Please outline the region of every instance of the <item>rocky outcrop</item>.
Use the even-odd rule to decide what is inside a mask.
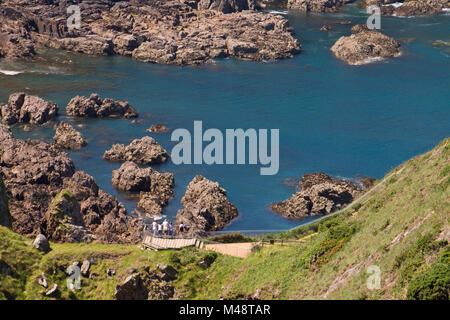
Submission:
[[[154,133],[166,133],[170,130],[164,125],[162,124],[154,124],[150,126],[150,128],[146,130],[147,132]]]
[[[40,125],[55,119],[58,113],[58,106],[54,103],[46,101],[39,97],[28,95],[22,92],[11,94],[7,103],[1,107],[1,118],[3,123],[8,125],[16,123],[27,123]]]
[[[9,207],[13,220],[13,230],[23,235],[34,236],[41,233],[47,236],[50,240],[59,241],[71,241],[86,240],[85,235],[92,234],[92,238],[107,243],[137,242],[141,240],[141,231],[144,227],[143,222],[126,215],[126,209],[116,198],[100,190],[92,177],[81,171],[77,171],[70,157],[58,147],[41,141],[31,140],[26,141],[12,138],[0,141],[0,171],[4,181],[9,201]],[[61,192],[67,189],[73,197],[61,197]]]
[[[375,5],[381,8],[381,14],[385,15],[404,16],[409,16],[432,15],[442,13],[444,8],[450,8],[450,0],[362,0],[361,5],[364,9],[372,5]],[[396,3],[396,5],[392,4]]]
[[[117,54],[131,56],[140,61],[165,64],[189,65],[210,62],[217,58],[233,57],[261,61],[269,61],[286,58],[291,58],[301,50],[299,43],[293,36],[293,29],[289,27],[287,19],[282,16],[255,12],[255,0],[208,0],[180,1],[176,0],[158,1],[91,1],[80,3],[82,24],[80,29],[70,30],[66,27],[67,18],[66,7],[55,1],[49,1],[37,3],[12,0],[0,5],[0,21],[9,26],[5,32],[5,41],[0,41],[0,53],[10,55],[16,50],[23,55],[34,55],[34,47],[48,47],[95,55],[108,55]],[[226,45],[235,42],[239,43],[238,47]],[[25,48],[20,51],[16,48]]]
[[[343,36],[337,40],[335,44],[331,48],[331,50],[336,57],[347,62],[349,65],[359,65],[382,59],[401,56],[400,45],[396,40],[377,31],[370,31],[363,31],[347,36]]]
[[[64,148],[72,150],[78,150],[82,148],[88,144],[82,134],[73,128],[73,126],[66,122],[61,122],[56,125],[56,131],[54,136],[54,140],[56,144]]]
[[[105,160],[121,162],[126,161],[130,161],[134,162],[138,164],[144,164],[148,165],[153,164],[158,164],[166,162],[170,155],[157,143],[155,139],[145,136],[145,137],[138,139],[133,140],[130,144],[126,146],[122,144],[114,144],[109,150],[105,151],[103,157]]]
[[[126,278],[121,283],[116,285],[115,294],[115,299],[120,300],[166,300],[172,298],[175,292],[175,288],[168,282],[175,280],[178,272],[172,267],[165,265],[158,265],[156,270],[149,270],[149,268],[145,268],[144,270],[139,270],[131,269],[125,274]]]
[[[140,198],[138,204],[138,208],[150,215],[160,215],[162,212],[162,208],[167,205],[169,200],[173,198],[174,178],[173,173],[160,173],[151,168],[139,168],[134,162],[126,162],[118,169],[113,171],[112,178],[112,184],[116,189],[126,191],[136,191],[140,192]]]
[[[254,10],[257,6],[255,0],[200,0],[198,3],[198,10],[215,10],[224,13],[239,12],[245,10]]]
[[[97,117],[101,118],[106,117],[118,117],[133,118],[138,117],[138,112],[126,101],[119,101],[109,98],[101,99],[98,94],[92,93],[89,98],[82,96],[77,96],[71,99],[66,108],[66,113],[71,116],[78,117]]]
[[[181,200],[181,204],[183,205],[183,209],[179,210],[176,217],[176,223],[179,224],[183,223],[187,228],[189,233],[193,235],[205,235],[209,232],[223,229],[227,225],[238,216],[238,211],[234,205],[228,200],[226,192],[217,182],[213,182],[198,174],[188,185],[185,194]]]
[[[309,11],[314,12],[334,12],[338,11],[340,7],[347,3],[355,1],[353,0],[288,0],[287,5],[288,9],[294,9],[307,12]]]
[[[358,24],[354,25],[351,29],[350,32],[353,33],[365,32],[369,30],[366,24]]]
[[[362,193],[362,189],[355,184],[344,180],[335,179],[323,173],[311,173],[303,176],[299,184],[301,190],[286,200],[272,205],[272,210],[290,219],[297,219],[311,216],[328,214],[334,211],[342,208],[346,205],[350,203]]]

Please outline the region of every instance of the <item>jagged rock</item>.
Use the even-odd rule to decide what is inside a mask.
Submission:
[[[301,190],[286,200],[272,205],[272,210],[286,217],[294,219],[317,215],[325,215],[342,208],[346,205],[350,203],[363,192],[356,184],[343,180],[334,179],[327,175],[319,172],[305,175],[300,182],[299,186]]]
[[[9,127],[4,125],[0,123],[0,141],[10,139],[14,138],[13,137],[13,135]]]
[[[450,8],[450,0],[407,0],[403,1],[393,0],[363,0],[360,5],[364,8],[374,5],[381,7],[381,13],[384,15],[407,16],[431,15],[436,14],[442,13],[444,8]],[[390,4],[396,3],[400,2],[401,4],[395,6]]]
[[[153,126],[152,124],[148,130],[147,128],[147,132],[154,133],[165,133],[169,131],[169,130],[165,125],[161,124],[153,124]]]
[[[239,12],[245,10],[252,10],[256,8],[256,0],[200,0],[198,3],[198,10],[215,10],[224,13]]]
[[[40,251],[43,252],[47,252],[50,250],[50,246],[48,241],[46,237],[42,234],[39,234],[33,242],[33,247],[34,247]]]
[[[377,180],[376,178],[370,177],[365,177],[359,180],[359,182],[363,185],[364,189],[370,189],[374,184]]]
[[[72,150],[78,150],[87,145],[87,143],[85,139],[82,134],[73,128],[73,126],[66,122],[61,122],[56,125],[56,131],[54,136],[54,140],[56,144],[64,148]]]
[[[178,272],[172,267],[165,264],[158,264],[156,268],[160,271],[159,278],[165,281],[171,281],[176,279],[177,277]]]
[[[343,4],[352,1],[338,0],[288,0],[287,7],[290,9],[294,9],[303,11],[322,12],[333,12],[337,11]]]
[[[49,287],[48,286],[48,283],[44,273],[42,272],[37,278],[38,284],[45,288]]]
[[[234,205],[227,199],[226,191],[220,187],[218,183],[209,180],[198,174],[188,185],[184,196],[181,201],[183,209],[179,210],[176,217],[177,224],[183,223],[187,228],[190,234],[204,235],[211,231],[221,230],[235,218],[238,216],[238,211]]]
[[[145,137],[138,139],[133,140],[128,146],[121,144],[114,144],[109,150],[105,151],[103,158],[110,161],[130,161],[134,162],[138,164],[157,164],[164,163],[169,158],[169,154],[157,143],[155,139],[145,136]]]
[[[27,123],[40,125],[55,119],[58,113],[58,106],[54,103],[46,101],[39,97],[28,95],[22,92],[11,94],[7,104],[1,107],[1,114],[2,122],[8,125],[16,123]]]
[[[114,197],[100,190],[92,177],[81,171],[77,171],[70,157],[58,147],[41,141],[31,140],[27,141],[11,138],[0,141],[0,170],[3,177],[9,200],[9,207],[13,220],[13,230],[23,235],[32,236],[43,233],[52,240],[59,241],[90,241],[90,235],[101,242],[112,243],[138,243],[141,239],[141,232],[145,224],[136,218],[127,215],[125,207]],[[73,203],[72,207],[63,205],[63,208],[70,208],[75,211],[68,210],[62,220],[54,219],[54,215],[49,215],[49,209],[55,197],[65,188],[74,196],[66,204]],[[61,225],[69,228],[58,229]],[[74,213],[77,218],[72,222]]]
[[[119,101],[108,98],[102,100],[97,93],[92,93],[89,98],[82,96],[77,96],[71,99],[66,108],[66,113],[71,116],[78,117],[118,117],[133,118],[138,117],[138,112],[126,101]]]
[[[377,31],[363,31],[358,33],[347,36],[343,36],[337,40],[335,44],[332,46],[331,50],[335,55],[336,57],[345,61],[351,65],[361,65],[378,59],[382,59],[400,56],[401,52],[399,43],[393,39]]]
[[[141,169],[133,162],[126,161],[118,170],[113,170],[112,181],[113,186],[119,190],[130,191],[140,191],[140,199],[137,206],[148,214],[155,215],[161,214],[163,207],[167,205],[169,200],[173,198],[174,178],[173,173],[160,173],[151,168]]]
[[[116,286],[115,293],[115,299],[120,300],[146,300],[148,297],[148,289],[144,285],[139,273],[135,273],[130,275],[126,278],[122,284]]]

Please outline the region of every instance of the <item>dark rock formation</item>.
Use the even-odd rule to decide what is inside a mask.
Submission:
[[[218,182],[213,182],[198,174],[188,185],[184,197],[180,200],[184,208],[178,211],[176,219],[177,224],[183,223],[187,228],[189,233],[195,235],[204,235],[211,231],[216,231],[222,229],[238,216],[238,211],[234,205],[228,200],[225,190],[219,186]]]
[[[101,99],[98,94],[92,93],[89,98],[82,96],[77,96],[71,99],[66,108],[66,113],[71,116],[78,117],[118,117],[133,118],[138,117],[138,112],[126,101],[117,101],[109,98]]]
[[[331,31],[332,29],[331,25],[327,24],[326,24],[322,26],[320,30],[321,31]]]
[[[170,155],[157,143],[155,139],[145,136],[145,137],[138,139],[133,140],[128,146],[121,144],[114,144],[109,150],[105,151],[103,158],[110,161],[115,161],[119,162],[126,161],[131,161],[140,164],[158,164],[166,162]]]
[[[383,59],[393,57],[397,57],[401,55],[400,44],[395,40],[377,31],[363,31],[347,36],[343,36],[336,41],[336,43],[332,46],[331,50],[337,58],[341,59],[352,65],[359,65],[368,63],[375,60]]]
[[[162,208],[167,205],[169,200],[173,198],[174,178],[173,173],[160,173],[151,168],[139,168],[134,162],[125,162],[118,170],[114,170],[112,176],[112,185],[119,190],[128,191],[140,191],[140,199],[138,203],[138,208],[142,209],[145,213],[152,215],[158,215],[162,213]]]
[[[66,26],[67,18],[66,5],[59,1],[26,2],[19,0],[11,0],[0,4],[0,55],[11,57],[34,56],[34,47],[48,47],[95,55],[108,55],[117,54],[131,56],[142,61],[155,63],[183,65],[210,62],[217,58],[233,57],[261,61],[268,61],[292,57],[301,51],[299,43],[292,35],[293,29],[289,27],[287,19],[278,15],[265,14],[249,10],[255,8],[255,0],[211,0],[179,1],[175,0],[159,1],[90,1],[79,3],[81,10],[81,29],[69,30]],[[239,43],[239,46],[231,46],[226,43]]]
[[[92,238],[106,243],[119,242],[137,242],[141,240],[141,232],[144,223],[135,218],[127,216],[123,204],[119,203],[116,198],[100,190],[92,177],[83,172],[77,170],[68,155],[55,145],[50,145],[44,142],[32,140],[26,141],[10,138],[0,141],[0,172],[3,178],[9,199],[9,207],[13,220],[13,230],[23,235],[32,236],[42,233],[52,240],[59,241],[74,241],[85,240],[85,235],[92,233]],[[57,196],[65,188],[74,196],[69,198]],[[57,215],[50,215],[56,207]],[[61,216],[59,210],[66,213]]]
[[[285,201],[273,204],[272,208],[275,212],[279,213],[288,218],[296,219],[314,215],[325,215],[342,208],[346,205],[350,203],[362,193],[362,190],[356,185],[350,182],[343,180],[336,180],[323,173],[312,173],[304,176],[300,182],[299,187],[302,189]]]
[[[353,33],[365,32],[369,30],[366,24],[358,24],[354,25],[351,29],[350,32]]]
[[[73,126],[66,122],[61,122],[56,125],[56,131],[54,136],[54,140],[56,144],[64,148],[72,150],[78,150],[87,145],[86,141],[82,134],[73,128]]]
[[[152,124],[148,130],[147,128],[147,132],[154,133],[167,133],[169,130],[165,125],[161,124],[153,124],[153,126]]]
[[[1,107],[1,114],[2,122],[8,125],[16,123],[27,123],[40,125],[55,119],[58,113],[58,106],[54,103],[46,101],[39,97],[28,95],[24,93],[15,93],[10,95],[9,99],[7,104]]]

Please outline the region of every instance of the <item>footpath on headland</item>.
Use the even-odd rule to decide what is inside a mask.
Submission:
[[[259,249],[261,246],[278,244],[285,245],[293,245],[304,242],[307,239],[317,234],[317,232],[296,240],[279,240],[275,239],[267,240],[261,240],[257,242],[247,242],[221,243],[207,239],[195,238],[184,238],[157,236],[150,233],[146,233],[143,238],[142,244],[144,248],[157,251],[159,250],[176,249],[180,249],[186,247],[194,247],[205,250],[214,251],[221,254],[228,255],[240,258],[246,258],[253,252]],[[306,223],[286,231],[291,231],[336,215],[361,202],[370,194],[381,186],[393,176],[401,172],[404,169],[402,168],[390,174],[364,194],[342,209],[312,221]]]

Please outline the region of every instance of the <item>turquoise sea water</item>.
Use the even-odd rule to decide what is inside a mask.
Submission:
[[[431,46],[433,40],[450,40],[450,15],[409,18],[382,17],[382,32],[397,38],[415,38],[409,43],[402,42],[403,55],[399,58],[362,66],[348,66],[334,57],[328,49],[341,36],[348,33],[351,25],[333,25],[334,30],[330,33],[318,31],[323,24],[339,20],[351,20],[353,24],[365,21],[366,15],[354,6],[349,6],[344,12],[335,14],[304,14],[291,12],[287,15],[302,44],[303,52],[295,58],[271,63],[260,63],[220,59],[216,64],[196,67],[165,66],[141,63],[125,57],[95,57],[58,53],[60,59],[72,59],[72,65],[36,63],[32,64],[0,62],[0,70],[24,71],[16,75],[0,74],[0,101],[5,102],[9,94],[18,91],[27,91],[58,103],[61,109],[61,119],[65,118],[64,108],[72,96],[97,92],[103,97],[127,100],[139,111],[141,123],[132,124],[130,120],[114,119],[85,120],[86,127],[79,129],[87,138],[89,145],[80,152],[69,152],[77,167],[94,176],[101,188],[120,197],[131,213],[135,206],[135,201],[115,191],[111,184],[111,171],[121,165],[102,160],[103,152],[114,143],[128,143],[133,139],[147,135],[145,131],[152,123],[163,123],[172,129],[185,128],[192,130],[194,120],[202,120],[204,128],[256,128],[280,128],[280,170],[276,176],[259,176],[259,166],[237,165],[190,165],[176,166],[170,162],[154,167],[158,170],[175,172],[176,196],[164,212],[172,218],[181,206],[180,200],[189,181],[198,173],[218,182],[227,190],[230,199],[240,211],[240,216],[225,230],[286,229],[298,225],[299,221],[288,221],[267,209],[270,203],[288,198],[296,189],[283,183],[286,178],[297,177],[309,172],[322,171],[340,177],[352,178],[359,174],[381,178],[390,170],[404,161],[431,148],[444,138],[450,136],[450,48]],[[52,128],[44,127],[25,133],[19,125],[12,128],[16,137],[52,139]],[[170,141],[170,134],[153,134],[157,141],[170,152],[175,143]]]

